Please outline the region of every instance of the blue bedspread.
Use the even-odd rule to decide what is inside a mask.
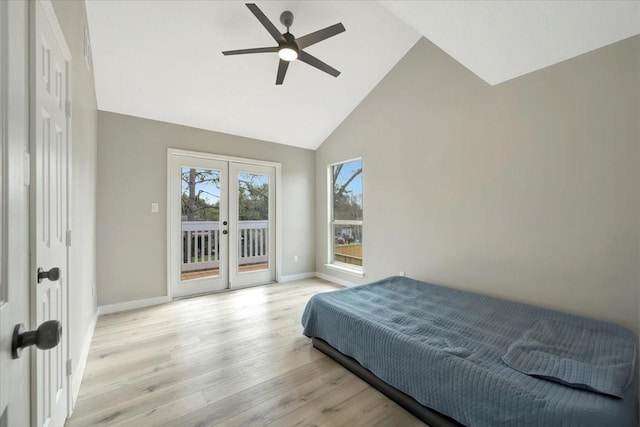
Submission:
[[[628,331],[622,330],[618,333],[606,332],[550,320],[539,320],[534,323],[522,336],[512,343],[502,359],[508,366],[526,374],[536,376],[570,386],[621,398],[633,379],[635,361],[637,356],[635,341]]]
[[[624,390],[622,399],[572,387],[525,374],[509,367],[502,359],[511,345],[537,321],[548,320],[622,337],[633,342],[634,356],[637,346],[637,337],[625,329],[613,324],[463,291],[438,286],[402,277],[393,277],[367,285],[314,295],[307,304],[302,319],[305,335],[322,339],[341,352],[355,359],[382,380],[411,396],[422,404],[451,417],[466,426],[610,426],[637,426],[637,379]],[[632,362],[633,373],[638,367]]]

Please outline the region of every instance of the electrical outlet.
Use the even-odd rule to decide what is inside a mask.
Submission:
[[[400,271],[399,274],[399,276],[404,277],[406,277],[406,275],[404,271]]]
[[[298,261],[299,259],[297,255],[294,255],[293,260],[294,263],[298,263]]]
[[[157,213],[159,211],[159,207],[158,203],[154,202],[152,203],[151,204],[151,212],[153,213]]]

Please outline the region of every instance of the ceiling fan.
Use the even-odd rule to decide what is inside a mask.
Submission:
[[[288,31],[293,22],[293,13],[289,11],[284,11],[280,17],[280,21],[287,29],[286,33],[281,33],[256,5],[252,3],[247,3],[246,5],[279,45],[275,47],[266,47],[236,50],[226,51],[221,52],[225,55],[233,55],[244,54],[277,52],[280,59],[277,74],[276,85],[282,84],[290,62],[297,59],[331,75],[337,77],[340,73],[339,71],[306,52],[302,49],[329,38],[345,31],[344,27],[341,22],[298,38]]]

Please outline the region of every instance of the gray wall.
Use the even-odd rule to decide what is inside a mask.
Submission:
[[[488,85],[425,39],[421,40],[368,96],[316,152],[316,271],[357,283],[361,280],[326,269],[326,168],[329,163],[362,156],[364,164],[364,248],[365,282],[406,271],[410,277],[617,322],[637,332],[640,277],[640,128],[638,123],[640,92],[640,37],[634,37],[494,87]]]
[[[166,295],[166,217],[167,147],[282,163],[282,238],[282,276],[314,272],[314,151],[235,136],[101,111],[97,116],[99,124],[97,226],[98,239],[97,254],[98,305],[105,305]],[[160,213],[150,213],[151,202],[159,202]],[[293,263],[294,254],[299,256],[299,263]]]
[[[96,257],[96,181],[97,151],[97,108],[93,72],[86,66],[83,54],[84,50],[84,30],[87,24],[87,18],[84,1],[54,1],[53,6],[72,56],[70,73],[71,79],[70,85],[72,97],[72,168],[70,217],[72,234],[72,243],[70,251],[69,290],[69,325],[71,337],[69,345],[71,357],[75,367],[79,361],[83,347],[88,345],[87,340],[92,332],[90,325],[96,314],[95,287]],[[81,377],[76,374],[73,385],[75,393],[79,388]]]

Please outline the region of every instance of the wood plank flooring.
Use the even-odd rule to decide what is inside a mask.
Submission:
[[[181,272],[181,280],[194,279],[208,277],[219,276],[219,271],[218,267],[213,269],[201,270],[189,272]],[[238,266],[238,270],[240,273],[245,272],[263,270],[268,268],[268,263],[259,263],[255,264],[242,265]]]
[[[72,416],[65,426],[263,426],[424,426],[419,420],[312,346],[310,340],[302,335],[300,320],[306,302],[314,293],[337,289],[334,285],[319,279],[309,279],[181,300],[158,306],[102,316],[98,321],[78,399]]]

